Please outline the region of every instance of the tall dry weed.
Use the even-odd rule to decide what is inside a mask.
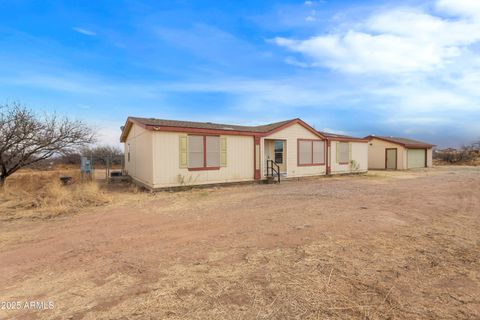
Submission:
[[[15,219],[23,217],[28,217],[47,218],[78,211],[81,208],[97,206],[106,204],[112,201],[112,197],[105,191],[100,188],[98,183],[94,181],[82,181],[78,172],[71,172],[56,171],[52,172],[24,171],[8,179],[5,188],[0,191],[0,215],[4,218]],[[64,175],[72,176],[71,184],[63,185],[59,178]]]

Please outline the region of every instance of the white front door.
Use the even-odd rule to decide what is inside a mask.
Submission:
[[[275,161],[278,165],[281,173],[286,172],[286,142],[283,140],[265,140],[264,157],[265,155],[265,169],[267,166],[267,160],[271,160]],[[265,172],[266,175],[266,169]]]

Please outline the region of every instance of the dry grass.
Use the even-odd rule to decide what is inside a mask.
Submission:
[[[58,216],[63,214],[75,212],[82,208],[104,205],[112,202],[112,196],[106,191],[100,188],[99,184],[95,181],[82,181],[78,170],[60,170],[46,171],[24,170],[8,178],[4,189],[0,191],[0,211],[3,219],[34,218],[48,218]],[[59,178],[66,175],[72,177],[71,183],[63,186]]]
[[[33,319],[243,319],[478,319],[480,314],[480,245],[479,194],[480,170],[473,168],[456,167],[402,172],[371,172],[368,176],[283,182],[279,185],[258,185],[200,189],[176,193],[111,193],[114,202],[121,198],[123,206],[112,205],[102,214],[97,210],[63,219],[40,221],[23,220],[8,222],[0,240],[0,259],[3,263],[4,289],[0,291],[0,300],[24,300],[39,297],[55,301],[55,309],[49,311],[0,312],[0,318]]]
[[[440,159],[434,159],[433,161],[433,165],[436,166],[473,166],[475,167],[480,166],[480,157],[478,158],[466,161],[460,161],[452,163],[447,161],[444,161]]]

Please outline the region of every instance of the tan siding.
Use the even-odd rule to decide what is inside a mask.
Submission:
[[[433,153],[432,148],[428,148],[430,149],[427,149],[427,167],[431,168],[433,165]]]
[[[337,153],[336,150],[337,142],[332,140],[331,143],[331,173],[334,174],[350,173],[357,172],[366,172],[368,169],[368,143],[364,142],[351,142],[351,159],[355,162],[347,164],[341,164],[337,163],[336,158]]]
[[[179,136],[186,133],[154,132],[153,135],[155,177],[154,180],[154,188],[199,184],[209,184],[225,182],[235,182],[253,180],[253,163],[254,159],[253,150],[253,137],[247,136],[226,136],[227,148],[227,157],[226,166],[222,167],[218,170],[190,171],[179,166]]]
[[[134,124],[131,129],[125,143],[125,168],[129,176],[149,186],[153,186],[153,173],[152,171],[153,167],[152,144],[152,132],[144,129]],[[129,143],[130,145],[130,161],[128,161],[128,156],[127,152]]]
[[[406,150],[403,146],[389,142],[374,138],[368,143],[368,169],[385,169],[385,152],[386,148],[397,148],[397,169],[402,170],[406,168],[407,157]]]
[[[265,166],[264,152],[263,151],[265,139],[273,139],[286,140],[286,153],[287,177],[296,177],[318,175],[324,175],[326,171],[326,165],[314,166],[297,166],[297,139],[320,139],[320,138],[299,124],[295,124],[284,129],[267,136],[261,140],[262,150],[261,154],[262,158],[262,166]]]

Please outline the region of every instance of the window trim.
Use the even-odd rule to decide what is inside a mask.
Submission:
[[[206,134],[191,134],[187,135],[187,140],[189,136],[199,136],[203,137],[203,166],[201,167],[190,167],[188,163],[188,171],[195,171],[214,170],[218,170],[222,167],[218,166],[214,166],[208,167],[207,164],[207,159],[206,140],[207,136],[209,136],[218,137],[220,140],[220,135]],[[189,155],[189,149],[187,145],[187,158]],[[219,162],[220,160],[220,151],[219,153]]]
[[[339,149],[338,154],[340,155],[341,153],[340,146],[342,143],[347,144],[348,148],[347,146],[348,154],[348,158],[350,158],[350,154],[349,156],[350,151],[349,150],[350,146],[350,142],[340,141],[339,140],[337,145]],[[347,160],[347,162],[341,162],[340,159],[337,159],[339,165],[349,165],[350,163],[350,159]]]
[[[325,162],[326,152],[326,140],[318,139],[299,139],[301,138],[297,139],[297,166],[301,167],[308,166],[320,166],[325,165],[326,161]],[[310,142],[311,146],[311,162],[306,164],[300,164],[300,142],[306,142]],[[323,142],[324,144],[324,152],[322,161],[318,163],[314,163],[313,160],[313,153],[314,155],[313,148],[313,142],[315,142],[316,141]]]

